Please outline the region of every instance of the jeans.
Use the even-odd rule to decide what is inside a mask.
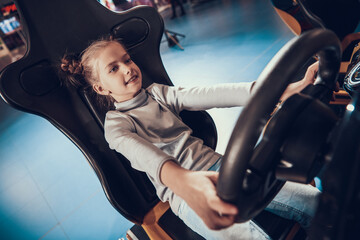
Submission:
[[[305,229],[309,227],[311,220],[315,213],[317,205],[317,197],[320,192],[314,186],[291,182],[287,182],[269,205],[265,209],[284,218],[294,220],[300,223]],[[244,223],[240,223],[234,224],[230,227],[219,231],[214,230],[210,230],[191,208],[187,205],[185,201],[181,202],[178,212],[179,217],[183,220],[186,225],[202,236],[207,240],[212,240],[223,239],[227,240],[234,239],[243,239],[247,240],[254,239],[258,240],[265,239],[271,239],[262,229],[251,220]],[[217,163],[208,170],[218,170],[220,164]]]

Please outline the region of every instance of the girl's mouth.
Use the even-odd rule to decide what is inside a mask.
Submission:
[[[138,79],[138,75],[135,75],[131,77],[126,83],[126,85],[137,80]]]

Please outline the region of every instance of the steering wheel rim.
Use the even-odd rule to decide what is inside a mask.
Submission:
[[[293,77],[306,61],[316,54],[319,58],[319,67],[318,74],[315,84],[322,86],[328,91],[331,92],[335,85],[341,58],[340,43],[337,37],[332,31],[320,29],[316,29],[305,33],[288,42],[272,59],[260,75],[253,88],[254,93],[239,117],[232,134],[225,152],[220,170],[217,186],[217,193],[222,200],[232,203],[243,209],[246,207],[247,211],[239,211],[238,222],[244,222],[251,219],[256,215],[273,199],[284,183],[285,182],[276,182],[262,197],[259,201],[264,203],[246,201],[246,189],[244,189],[244,180],[248,170],[249,162],[253,155],[254,149],[262,130],[266,123],[271,112],[289,83],[290,83]]]

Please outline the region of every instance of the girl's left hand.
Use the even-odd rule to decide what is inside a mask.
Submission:
[[[319,62],[316,62],[311,65],[308,68],[303,79],[297,82],[289,84],[280,99],[280,101],[284,101],[289,97],[296,93],[297,93],[301,92],[304,88],[310,84],[312,84],[315,82],[315,78],[317,71],[318,73]]]

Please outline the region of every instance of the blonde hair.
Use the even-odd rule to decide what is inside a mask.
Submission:
[[[95,41],[88,46],[79,56],[74,54],[65,54],[61,60],[60,69],[65,74],[64,79],[66,85],[71,85],[76,87],[87,86],[91,86],[91,90],[93,84],[99,82],[99,77],[96,61],[98,53],[102,50],[108,46],[113,43],[117,43],[124,47],[120,42],[110,37]],[[113,107],[114,100],[111,96],[107,96],[101,95],[96,93],[97,103],[98,101],[99,105],[104,107],[109,108]]]

